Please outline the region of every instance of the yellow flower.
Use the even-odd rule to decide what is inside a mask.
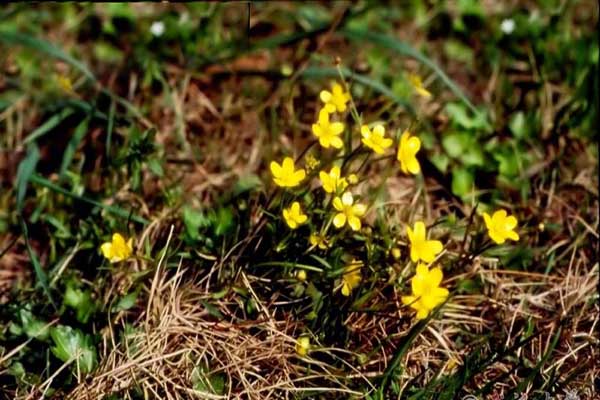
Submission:
[[[420,150],[421,143],[418,137],[411,137],[410,132],[407,130],[402,134],[396,157],[401,164],[401,168],[404,173],[418,174],[420,170],[420,166],[418,161],[416,158],[416,153]]]
[[[432,96],[430,92],[426,89],[424,88],[422,80],[420,76],[415,74],[408,74],[408,79],[413,88],[417,93],[423,97],[428,98]]]
[[[417,311],[416,319],[425,319],[433,309],[445,301],[449,293],[447,289],[440,287],[443,278],[443,274],[440,268],[436,267],[429,270],[427,266],[423,264],[419,264],[416,269],[416,274],[411,280],[412,295],[408,296],[402,296],[402,302]]]
[[[421,260],[427,263],[431,262],[435,259],[436,255],[442,251],[443,247],[442,242],[435,240],[426,240],[426,231],[425,224],[421,221],[417,221],[414,226],[414,231],[409,227],[407,227],[407,233],[411,244],[410,253],[411,260],[414,262]]]
[[[348,177],[348,182],[353,185],[357,183],[358,183],[358,176],[355,174],[350,174]]]
[[[309,171],[316,169],[320,163],[320,161],[315,158],[314,155],[310,154],[308,154],[305,159],[306,166]]]
[[[101,244],[101,251],[105,258],[107,258],[111,263],[115,263],[126,259],[130,257],[133,251],[133,238],[131,238],[126,242],[123,236],[117,232],[112,235],[112,241]]]
[[[307,355],[309,351],[311,346],[310,342],[310,338],[306,336],[303,336],[299,338],[298,337],[295,348],[298,355],[303,357]]]
[[[320,145],[325,148],[329,148],[331,146],[337,149],[341,148],[344,145],[340,136],[344,129],[344,124],[340,122],[330,122],[329,118],[329,114],[324,107],[319,113],[319,115],[317,123],[312,125],[312,130],[314,134],[319,140]]]
[[[345,178],[341,177],[341,169],[337,166],[333,166],[328,174],[324,171],[320,171],[319,176],[322,183],[323,189],[328,193],[337,193],[344,190],[348,185],[348,184]]]
[[[359,285],[362,279],[361,270],[363,263],[354,259],[349,265],[345,267],[342,277],[342,286],[341,291],[342,295],[347,296],[351,295],[351,291]]]
[[[326,250],[330,246],[327,240],[324,236],[314,233],[312,233],[309,237],[309,242],[311,246],[315,246],[322,250]]]
[[[73,93],[73,87],[71,79],[66,75],[60,74],[58,74],[56,78],[57,83],[60,88],[64,91],[69,93]]]
[[[335,82],[332,86],[332,90],[331,92],[324,90],[320,92],[320,98],[324,104],[324,108],[328,113],[332,113],[336,111],[340,112],[344,112],[347,108],[346,104],[350,99],[349,93],[344,91],[341,85]]]
[[[334,226],[341,229],[347,222],[353,231],[358,231],[361,227],[361,223],[360,218],[366,213],[366,206],[362,204],[354,204],[353,196],[350,192],[346,192],[340,197],[335,197],[333,201],[333,207],[340,212],[336,214],[333,221]]]
[[[492,217],[488,214],[484,212],[483,215],[490,238],[497,244],[503,244],[508,239],[519,241],[519,235],[514,230],[517,225],[517,219],[513,216],[507,216],[507,212],[504,210],[499,210],[494,212]]]
[[[306,174],[304,169],[295,170],[294,162],[291,157],[285,157],[281,165],[274,161],[270,163],[270,168],[273,175],[274,182],[279,186],[284,187],[295,187],[304,179]]]
[[[295,276],[298,281],[302,282],[306,281],[307,277],[307,274],[305,270],[300,269],[295,272]]]
[[[283,209],[283,216],[288,226],[292,229],[296,229],[300,225],[307,221],[307,215],[303,214],[298,201],[292,203],[292,205],[288,208]]]
[[[383,154],[385,150],[391,146],[393,142],[391,138],[385,138],[385,130],[384,125],[378,124],[372,130],[366,125],[362,125],[361,129],[362,139],[362,143],[366,146],[372,149],[375,153],[379,154]]]

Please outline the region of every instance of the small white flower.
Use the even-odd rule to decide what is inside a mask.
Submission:
[[[511,18],[507,18],[502,21],[500,27],[502,32],[505,34],[509,35],[514,31],[515,27],[515,21]]]
[[[156,21],[154,22],[153,22],[150,28],[150,31],[154,37],[159,37],[163,35],[165,29],[165,25],[164,22],[160,21]]]

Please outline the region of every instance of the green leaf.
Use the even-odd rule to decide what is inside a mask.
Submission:
[[[507,177],[516,177],[519,173],[518,156],[517,152],[508,150],[507,148],[499,148],[493,153],[493,157],[499,164],[498,170],[501,175]]]
[[[222,236],[229,232],[233,226],[233,222],[234,216],[232,209],[228,207],[220,207],[217,212],[214,230],[216,236]]]
[[[509,128],[513,135],[518,138],[522,138],[526,136],[526,128],[527,130],[526,123],[525,115],[521,110],[512,116],[509,123]]]
[[[215,306],[205,301],[201,301],[201,303],[206,309],[209,314],[210,315],[219,319],[223,319],[224,317],[220,310]]]
[[[233,195],[238,196],[243,193],[254,190],[262,185],[262,181],[257,175],[253,174],[246,174],[248,175],[241,176],[235,184],[233,190]]]
[[[183,208],[183,220],[186,230],[186,234],[193,240],[200,240],[200,235],[199,230],[203,228],[208,228],[211,224],[211,219],[209,218],[203,213],[190,207],[187,206]]]
[[[477,130],[490,131],[491,127],[484,112],[478,111],[473,113],[468,111],[464,104],[458,103],[449,103],[445,105],[445,110],[449,117],[451,119],[455,126],[470,130]]]
[[[442,146],[449,156],[455,158],[459,158],[469,146],[470,138],[468,133],[452,132],[447,134],[442,137]]]
[[[47,340],[49,332],[49,328],[46,322],[40,320],[33,315],[32,312],[26,309],[21,309],[19,313],[20,319],[20,323],[23,330],[27,337],[31,338],[35,338],[39,340]]]
[[[93,300],[89,291],[82,291],[81,289],[75,288],[73,284],[69,284],[66,289],[63,301],[66,306],[73,308],[76,312],[76,317],[78,321],[84,324],[87,323],[90,317],[96,311],[96,305]]]
[[[129,309],[135,306],[139,294],[139,290],[136,290],[122,297],[118,302],[113,308],[114,313],[115,312],[124,311]]]
[[[79,370],[85,373],[91,372],[94,368],[96,364],[96,350],[89,335],[83,334],[80,330],[74,329],[69,326],[61,325],[51,328],[50,335],[54,344],[51,348],[51,352],[59,359],[64,362],[75,360],[78,365]]]
[[[457,168],[452,171],[452,191],[457,195],[462,197],[470,193],[473,189],[474,180],[473,173],[468,169],[463,167],[461,168]]]

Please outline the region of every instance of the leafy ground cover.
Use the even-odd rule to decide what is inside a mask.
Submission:
[[[595,398],[600,390],[598,378],[598,5],[588,1],[462,2],[376,2],[127,4],[9,4],[0,11],[0,390],[4,398],[136,399],[307,398],[427,399],[488,398]]]

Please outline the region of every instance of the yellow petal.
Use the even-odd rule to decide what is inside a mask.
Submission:
[[[277,162],[273,161],[270,163],[270,167],[272,174],[276,177],[282,176],[281,175],[281,167]]]
[[[303,180],[305,178],[306,174],[304,169],[299,169],[299,170],[294,172],[293,177],[293,178],[296,183],[296,184]]]
[[[351,291],[351,289],[347,283],[345,283],[342,285],[341,294],[347,297],[350,295]]]
[[[497,233],[495,230],[490,229],[488,232],[489,235],[492,240],[497,244],[502,244],[505,242],[505,238]]]
[[[336,210],[341,211],[345,208],[344,207],[342,201],[339,197],[335,197],[333,200],[333,205]]]
[[[318,123],[322,126],[328,126],[329,124],[329,113],[328,113],[326,108],[324,108],[319,112]]]
[[[483,213],[484,221],[485,223],[487,228],[490,229],[492,225],[492,220],[489,214],[485,212]]]
[[[343,132],[344,128],[344,124],[340,122],[335,122],[330,125],[331,133],[336,136],[339,135]]]
[[[429,271],[428,266],[422,263],[419,263],[416,268],[416,275],[421,276],[427,276]]]
[[[365,214],[366,210],[366,206],[363,204],[355,204],[352,209],[354,214],[359,217],[361,217]]]
[[[121,234],[117,233],[114,233],[112,237],[112,243],[114,247],[120,248],[125,247],[126,243],[124,238]]]
[[[414,237],[413,239],[418,241],[425,240],[426,233],[425,224],[421,221],[419,221],[415,223],[414,228]]]
[[[101,244],[101,251],[104,257],[108,259],[110,259],[113,257],[112,248],[112,243],[108,242]]]
[[[517,221],[516,217],[512,216],[508,216],[506,219],[505,224],[505,226],[507,230],[511,230],[515,228],[517,225]]]
[[[406,229],[408,237],[410,242],[413,242],[414,240],[414,234],[409,225]]]
[[[332,96],[332,94],[328,91],[324,90],[320,92],[320,99],[321,99],[323,103],[327,103],[331,100]]]
[[[512,240],[514,241],[518,241],[520,238],[517,232],[513,231],[508,231],[507,233],[507,237]]]
[[[336,137],[331,138],[331,146],[337,149],[339,149],[343,147],[343,142],[341,138],[336,136]]]
[[[369,128],[367,125],[362,125],[361,128],[361,135],[364,137],[369,137],[371,133],[371,132]]]
[[[284,174],[285,174],[289,173],[294,170],[294,162],[292,158],[291,157],[287,157],[283,159],[282,168]]]
[[[407,150],[408,150],[413,154],[417,153],[419,151],[421,144],[420,139],[416,137],[412,137],[406,141]]]
[[[342,196],[342,201],[343,205],[347,206],[351,206],[353,203],[353,197],[351,193],[349,192],[345,192]]]
[[[361,222],[360,219],[354,216],[348,218],[348,223],[350,226],[352,230],[356,231],[360,230],[361,226]]]
[[[344,226],[346,222],[346,215],[342,213],[338,213],[334,218],[333,223],[335,227],[339,228]]]
[[[495,212],[492,217],[494,224],[501,224],[506,218],[507,214],[506,210],[505,210],[502,209]]]
[[[415,175],[419,173],[420,171],[420,165],[418,161],[415,157],[411,157],[410,159],[406,160],[406,170],[411,173]]]
[[[428,240],[426,243],[428,250],[436,255],[440,253],[443,249],[443,245],[440,241],[434,240]]]
[[[435,267],[437,268],[432,268],[429,272],[428,279],[430,284],[435,287],[439,286],[442,281],[443,277],[443,273],[439,267]]]
[[[422,308],[417,312],[416,317],[419,320],[426,319],[429,314],[429,310],[425,309],[426,308]]]
[[[323,132],[321,126],[317,124],[313,124],[312,127],[312,131],[317,138],[319,138],[322,136]]]

